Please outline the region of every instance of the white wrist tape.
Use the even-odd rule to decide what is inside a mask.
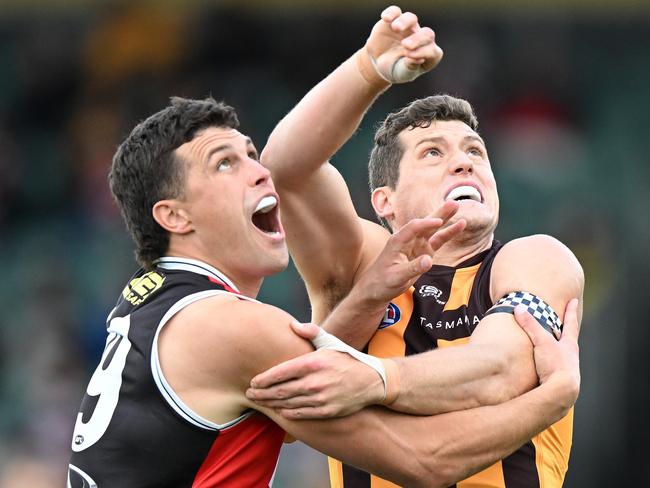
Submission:
[[[311,341],[316,349],[329,349],[349,354],[350,356],[374,369],[378,373],[382,380],[384,385],[384,399],[388,391],[388,382],[384,365],[381,359],[361,352],[355,349],[342,341],[335,336],[326,332],[325,330],[321,329],[316,337]]]
[[[412,69],[407,66],[405,57],[399,57],[392,66],[390,76],[390,82],[397,84],[409,82],[414,80],[422,74],[426,72],[427,70],[418,65]]]

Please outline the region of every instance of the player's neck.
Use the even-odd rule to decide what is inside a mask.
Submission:
[[[479,239],[471,239],[461,236],[443,245],[434,255],[434,263],[440,265],[454,267],[472,257],[490,248],[495,236],[491,233]]]
[[[205,263],[215,268],[222,274],[226,276],[236,287],[239,292],[244,295],[251,298],[256,298],[263,282],[263,277],[250,275],[250,276],[242,272],[239,272],[227,263],[223,262],[217,258],[209,256],[193,248],[178,246],[174,246],[171,242],[166,255],[176,257],[190,259]]]

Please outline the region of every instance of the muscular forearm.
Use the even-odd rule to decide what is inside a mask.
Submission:
[[[374,407],[348,417],[323,421],[289,421],[273,411],[265,412],[298,439],[327,454],[404,486],[415,487],[445,487],[467,477],[511,453],[528,440],[564,416],[575,400],[577,393],[573,384],[565,379],[556,378],[522,396],[498,406],[480,408],[428,417],[404,415]]]
[[[401,393],[391,408],[403,412],[421,414],[433,414],[501,403],[530,390],[537,384],[532,347],[530,341],[509,314],[496,314],[486,316],[477,327],[467,344],[455,347],[438,349],[412,357],[395,359],[399,366],[401,382]]]
[[[486,405],[494,405],[506,401],[531,389],[537,382],[531,353],[529,358],[517,358],[510,360],[499,348],[488,348],[471,345],[431,351],[418,356],[394,359],[398,364],[401,381],[400,395],[390,408],[402,412],[427,415],[466,409]]]
[[[484,348],[467,346],[435,350],[415,356],[392,359],[398,364],[401,386],[399,397],[389,408],[402,412],[425,415],[431,415],[493,404],[512,398],[515,392],[504,398],[503,393],[505,371],[508,366],[499,356],[498,351],[491,351]]]
[[[285,118],[274,129],[261,156],[262,163],[271,169],[274,179],[280,186],[289,181],[300,181],[323,164],[347,141],[357,128],[364,114],[378,95],[390,85],[375,74],[377,81],[370,83],[359,71],[356,57],[361,54],[355,54],[311,90]]]

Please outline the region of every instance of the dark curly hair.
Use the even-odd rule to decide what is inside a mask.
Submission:
[[[138,124],[117,150],[113,158],[109,179],[110,187],[129,231],[136,244],[136,259],[145,269],[151,269],[154,260],[164,255],[169,246],[169,234],[153,219],[152,210],[155,203],[164,199],[182,197],[185,178],[185,168],[183,163],[175,154],[175,150],[185,143],[191,141],[197,132],[208,127],[219,127],[238,128],[239,123],[235,109],[212,98],[197,100],[173,97],[169,106]]]

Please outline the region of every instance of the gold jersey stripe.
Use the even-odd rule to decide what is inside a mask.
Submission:
[[[472,288],[472,287],[476,274],[482,263],[479,263],[473,266],[456,270],[454,275],[448,300],[444,307],[444,311],[451,310],[455,310],[463,306],[468,306]]]
[[[573,421],[573,415],[574,411],[572,407],[566,416],[543,432],[534,437],[532,441],[536,450],[536,464],[538,472],[540,484],[540,488],[553,488],[562,486],[566,472],[568,468],[568,462],[572,443]]]
[[[503,471],[502,462],[499,461],[482,471],[464,480],[457,483],[457,488],[505,488],[505,483]]]
[[[330,484],[331,488],[344,488],[343,471],[342,463],[334,458],[328,457],[328,465],[330,480]]]
[[[391,482],[380,478],[374,475],[371,475],[371,488],[400,488],[400,486],[395,484]]]
[[[451,340],[437,339],[437,347],[440,348],[444,348],[457,346],[462,345],[469,343],[470,337],[464,337],[459,339]]]

